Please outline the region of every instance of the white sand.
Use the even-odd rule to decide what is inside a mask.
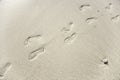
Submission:
[[[0,0],[0,80],[120,80],[120,0]]]

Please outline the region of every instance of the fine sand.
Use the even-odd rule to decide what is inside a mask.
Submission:
[[[120,0],[0,0],[0,80],[120,80]]]

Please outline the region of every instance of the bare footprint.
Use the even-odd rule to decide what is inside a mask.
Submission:
[[[28,46],[33,42],[39,40],[37,41],[41,40],[42,36],[43,35],[32,35],[34,36],[30,36],[24,41],[24,45]]]
[[[112,23],[113,22],[117,22],[120,21],[120,15],[117,15],[111,18]]]
[[[105,7],[105,10],[111,12],[112,11],[112,7],[113,7],[112,3],[109,3],[108,6]]]
[[[33,52],[30,52],[28,56],[28,60],[32,61],[36,59],[37,59],[37,57],[45,52],[45,48],[43,47],[41,47],[37,49],[32,51]]]
[[[93,24],[92,23],[96,22],[97,18],[95,17],[90,17],[91,18],[87,18],[85,21],[89,24]]]
[[[79,9],[81,11],[85,11],[90,8],[92,7],[88,4],[84,4],[80,6]]]
[[[68,44],[72,44],[75,39],[77,38],[78,34],[74,32],[75,33],[73,33],[69,36],[64,39],[64,43]]]
[[[0,68],[0,79],[4,78],[5,74],[9,71],[12,65],[9,61],[7,64],[6,62],[5,66],[4,64],[2,68]]]
[[[65,32],[69,32],[72,31],[72,30],[74,26],[73,22],[69,22],[68,26],[67,27],[63,27],[61,31]]]

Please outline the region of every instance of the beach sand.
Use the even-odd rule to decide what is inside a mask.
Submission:
[[[120,80],[120,7],[120,0],[0,0],[0,80]]]

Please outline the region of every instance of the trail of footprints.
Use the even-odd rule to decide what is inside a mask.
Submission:
[[[11,69],[12,65],[10,62],[8,62],[4,64],[0,69],[0,79],[3,79],[8,71]]]
[[[89,10],[91,8],[92,9],[91,5],[89,4],[82,4],[79,8],[80,11],[83,12]],[[85,21],[86,23],[91,24],[96,22],[97,19],[98,21],[98,18],[96,17],[88,17]],[[105,8],[106,11],[110,13],[114,12],[113,9],[113,4],[111,3],[109,3]],[[118,14],[116,15],[111,17],[111,20],[112,22],[116,22],[120,21],[120,15]]]
[[[115,11],[113,11],[113,7],[114,7],[112,3],[109,3],[108,6],[105,7],[105,10],[111,13]],[[120,15],[116,14],[118,15],[116,15],[112,17],[111,16],[111,21],[114,22],[119,22],[120,20]]]
[[[46,42],[45,44],[41,44],[43,45],[41,46],[36,49],[32,51],[28,54],[28,60],[32,61],[33,60],[34,60],[41,54],[45,52],[45,48],[47,44]],[[0,69],[0,79],[3,79],[8,71],[11,69],[12,65],[10,62],[8,62],[4,64]],[[67,44],[72,44],[77,37],[79,35],[75,32],[74,32],[68,36],[64,39],[64,43]],[[33,39],[34,40],[41,39],[42,36],[40,35],[33,35],[35,36],[30,36],[25,40],[24,45],[29,46]],[[73,22],[70,22],[67,27],[63,27],[62,30],[64,32],[71,32],[73,30],[74,26],[75,26]],[[91,8],[91,5],[89,4],[84,4],[80,6],[79,9],[81,11],[85,11]],[[85,20],[86,22],[86,23],[90,24],[94,23],[97,19],[97,17],[90,17]],[[116,22],[118,22],[120,19],[120,15],[116,15],[112,17],[111,16],[111,21]],[[105,7],[106,11],[111,11],[113,7],[112,3],[109,3],[109,5]],[[107,59],[103,59],[102,62],[106,65],[108,65],[109,64]]]
[[[40,46],[36,49],[31,51],[28,55],[28,60],[32,61],[36,59],[39,55],[45,52],[45,43],[40,44],[42,45],[38,45]],[[38,40],[40,42],[42,38],[42,35],[32,35],[34,36],[29,36],[26,40],[25,38],[24,45],[30,47],[33,45],[30,45],[31,43]]]
[[[48,44],[52,41],[54,40],[50,40],[50,41],[44,43],[40,45],[39,46],[38,48],[31,51],[28,55],[28,59],[29,61],[33,61],[37,59],[38,57],[39,56],[44,53],[45,53],[46,50],[45,50]],[[33,46],[29,44],[31,44],[31,43],[37,40],[42,39],[42,35],[32,35],[34,36],[29,36],[29,37],[25,39],[24,44],[24,45],[28,47]],[[76,32],[74,32],[68,36],[64,39],[64,43],[69,44],[70,44],[75,40],[78,35]],[[67,27],[63,27],[61,31],[67,33],[67,32],[71,32],[72,31],[74,27],[74,23],[73,22],[69,22]]]
[[[69,22],[67,26],[62,28],[61,31],[65,33],[68,33],[70,35],[68,36],[64,39],[64,43],[67,44],[72,44],[74,42],[78,35],[76,32],[72,32],[72,31],[75,26],[76,25],[72,22]],[[28,58],[30,60],[34,60],[41,54],[45,52],[45,46],[41,45],[43,46],[36,48],[38,49],[33,50],[29,53]],[[33,40],[41,39],[42,36],[40,35],[33,35],[35,36],[31,36],[26,39],[24,43],[24,45],[28,45],[29,47],[29,45],[32,41]],[[80,6],[79,9],[82,13],[83,12],[89,10],[91,8],[92,9],[91,5],[89,4],[84,4]],[[85,22],[88,24],[92,24],[96,22],[98,19],[97,17],[90,17],[86,18]],[[120,19],[120,15],[116,15],[116,16],[111,17],[111,21],[114,22],[118,22]],[[105,8],[106,11],[111,11],[113,7],[112,3],[109,3]]]
[[[79,9],[81,12],[84,12],[90,9],[92,9],[91,5],[89,4],[84,4],[80,6]],[[84,21],[88,24],[91,24],[95,22],[96,22],[97,18],[98,17],[89,17]]]
[[[73,30],[75,26],[76,25],[72,22],[69,22],[68,25],[69,26],[63,27],[61,31],[66,33],[67,34],[69,35],[66,37],[65,36],[64,43],[67,44],[72,44],[77,37],[79,35],[75,32],[73,32],[71,31],[73,31]],[[71,32],[73,33],[71,35],[71,33]],[[69,32],[69,33],[68,34],[68,32]]]

